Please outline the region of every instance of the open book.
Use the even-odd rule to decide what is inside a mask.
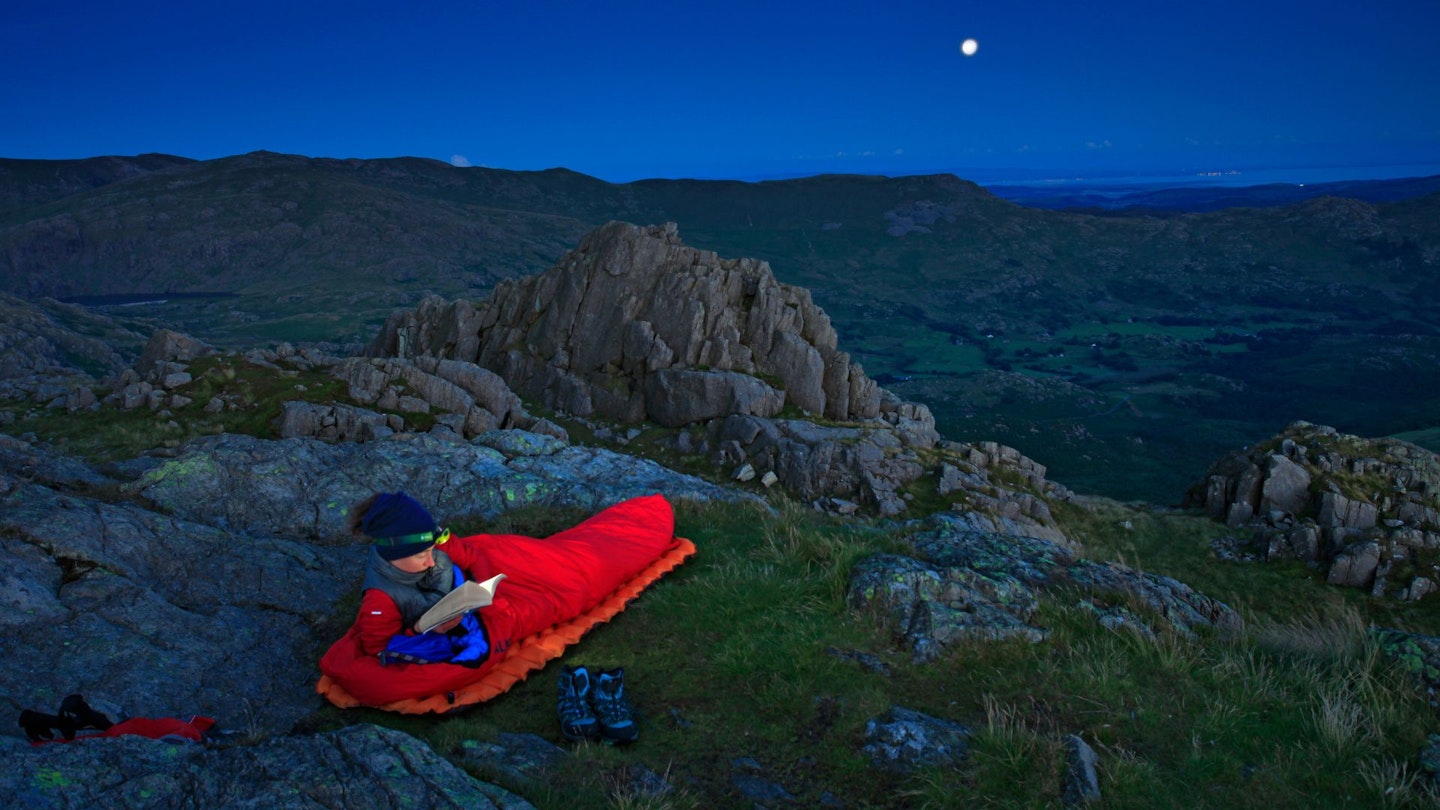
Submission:
[[[491,604],[498,584],[507,576],[503,574],[498,574],[483,582],[467,581],[447,594],[433,606],[416,622],[415,629],[417,633],[424,633],[437,626],[471,611]]]

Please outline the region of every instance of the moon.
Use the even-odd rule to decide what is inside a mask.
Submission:
[[[972,38],[967,38],[959,45],[961,53],[968,57],[972,56],[978,51],[978,43],[976,39]]]

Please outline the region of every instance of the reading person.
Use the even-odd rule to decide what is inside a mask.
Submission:
[[[478,549],[479,538],[452,538],[419,502],[402,492],[378,494],[357,505],[351,513],[351,530],[372,540],[364,578],[362,599],[356,623],[361,649],[365,655],[379,655],[388,650],[401,660],[446,660],[456,663],[480,660],[488,650],[482,622],[471,614],[435,627],[431,634],[445,634],[446,640],[432,639],[452,649],[452,657],[437,653],[431,643],[426,650],[408,649],[406,641],[425,612],[464,581],[477,581],[490,577],[485,557]]]
[[[450,539],[425,508],[404,493],[382,493],[354,508],[350,528],[371,540],[359,614],[355,623],[322,655],[320,691],[341,707],[363,705],[432,712],[486,699],[557,655],[592,627],[617,614],[639,592],[695,552],[693,544],[674,535],[674,510],[662,494],[644,495],[613,504],[573,526],[544,538],[507,534],[481,534]],[[444,618],[451,616],[449,600],[463,611],[459,624],[447,630]],[[417,634],[416,623],[440,620],[436,629]]]

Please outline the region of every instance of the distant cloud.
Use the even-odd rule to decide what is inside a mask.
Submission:
[[[472,165],[470,161],[464,155],[454,154],[450,160],[450,165],[458,167],[471,167]]]
[[[1114,145],[1107,139],[1099,142],[1091,141],[1086,142],[1086,147],[1092,149],[1110,148]]]
[[[818,160],[843,160],[850,161],[860,159],[860,160],[872,158],[883,155],[882,153],[873,149],[865,149],[857,150],[844,149],[826,153],[802,153],[793,155],[791,159],[807,161]],[[897,156],[904,155],[904,148],[896,148],[890,154]]]

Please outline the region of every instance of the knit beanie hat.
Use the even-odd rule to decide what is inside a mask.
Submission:
[[[438,525],[430,514],[419,502],[402,492],[379,494],[361,519],[359,525],[360,530],[375,541],[376,552],[385,560],[392,561],[424,552],[435,544]]]

